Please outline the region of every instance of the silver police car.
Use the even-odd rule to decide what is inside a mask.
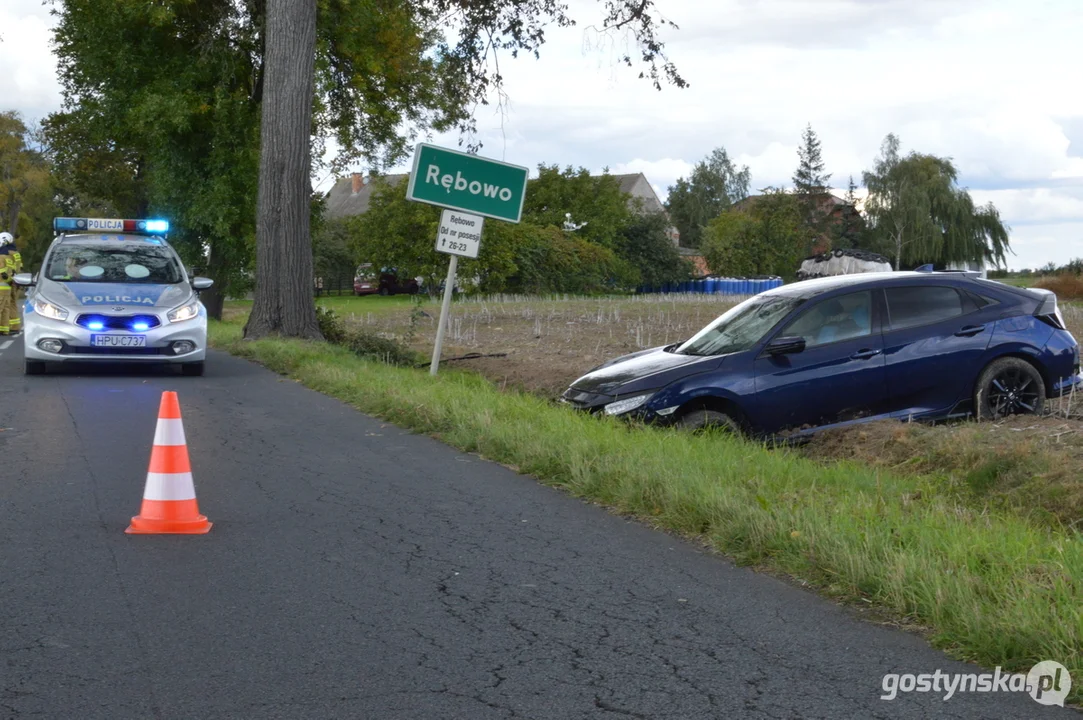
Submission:
[[[207,313],[197,294],[214,282],[204,277],[189,278],[181,260],[161,232],[169,227],[165,221],[121,220],[91,218],[55,218],[53,227],[59,232],[46,254],[39,274],[22,273],[13,278],[16,284],[30,288],[24,304],[25,373],[31,375],[44,373],[48,363],[99,361],[179,364],[184,375],[203,375],[207,341]]]

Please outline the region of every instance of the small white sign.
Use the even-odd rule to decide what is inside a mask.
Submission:
[[[435,249],[440,252],[471,258],[476,258],[478,254],[484,219],[482,216],[465,213],[456,210],[444,209],[442,213]]]

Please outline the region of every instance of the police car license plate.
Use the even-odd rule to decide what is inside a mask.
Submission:
[[[92,346],[97,347],[146,347],[146,336],[142,335],[91,335],[91,342]]]

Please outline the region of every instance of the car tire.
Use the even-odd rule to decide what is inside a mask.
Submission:
[[[27,359],[24,363],[24,375],[41,375],[46,373],[46,362],[39,360],[31,360]]]
[[[193,377],[204,376],[204,371],[205,363],[201,360],[200,362],[186,363],[181,366],[181,371],[184,376]]]
[[[987,366],[980,375],[974,391],[974,404],[978,420],[997,420],[1012,414],[1040,414],[1044,407],[1046,392],[1044,381],[1036,368],[1027,361],[1013,357],[1003,357],[994,361]]]
[[[681,427],[688,430],[699,431],[715,428],[723,431],[728,434],[738,435],[742,433],[741,425],[733,416],[725,412],[703,409],[687,412],[679,418],[678,422]]]
[[[389,288],[383,287],[379,289],[379,295],[384,296],[388,296],[391,294],[388,289]]]

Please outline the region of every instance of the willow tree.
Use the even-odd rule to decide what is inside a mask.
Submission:
[[[870,230],[893,255],[896,271],[904,264],[970,262],[987,262],[1002,264],[1009,249],[1008,229],[1002,222],[994,204],[976,206],[967,190],[957,186],[958,171],[950,159],[913,152],[902,158],[899,153],[899,140],[893,133],[885,138],[873,169],[864,173],[864,181],[869,193],[865,206]]]

